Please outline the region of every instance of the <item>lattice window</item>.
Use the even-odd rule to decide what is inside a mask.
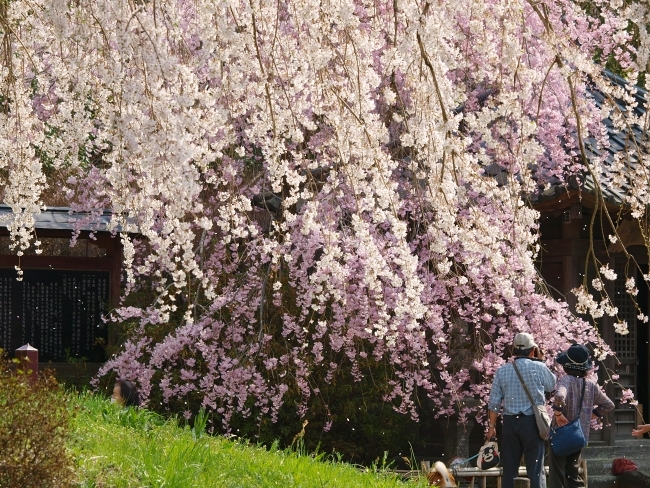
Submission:
[[[618,265],[615,269],[617,278],[614,283],[614,304],[618,309],[618,318],[627,322],[629,334],[625,335],[614,334],[614,347],[619,363],[615,368],[615,372],[620,376],[615,386],[614,398],[616,402],[614,429],[615,438],[629,439],[632,430],[638,421],[636,408],[628,403],[622,404],[622,389],[630,389],[636,396],[637,390],[636,339],[636,309],[632,299],[627,292],[625,286],[626,279],[624,267]]]
[[[614,284],[614,304],[618,309],[618,317],[628,324],[629,334],[625,335],[615,334],[614,345],[616,354],[619,359],[626,358],[636,358],[636,311],[632,300],[626,290],[625,285],[626,278],[624,268],[616,268],[617,277]]]

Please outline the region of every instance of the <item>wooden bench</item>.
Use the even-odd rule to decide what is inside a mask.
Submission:
[[[447,467],[450,472],[457,480],[460,478],[469,478],[470,488],[475,488],[475,483],[480,483],[480,488],[486,488],[487,484],[487,478],[497,477],[497,488],[501,488],[501,480],[503,468],[499,467],[483,470],[476,467]],[[525,466],[520,466],[515,486],[517,488],[528,488],[530,482],[526,477],[527,474]],[[417,476],[428,473],[431,468],[431,463],[423,460],[420,464],[421,471],[404,472],[403,474],[410,473],[411,476]],[[585,459],[582,459],[579,471],[587,487],[587,464]],[[544,474],[548,477],[549,469],[546,465]]]

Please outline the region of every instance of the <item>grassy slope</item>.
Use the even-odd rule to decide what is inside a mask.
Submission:
[[[199,431],[178,427],[174,421],[164,421],[154,414],[145,410],[122,409],[99,397],[86,394],[79,397],[70,446],[76,458],[81,487],[149,487],[153,488],[230,487],[234,488],[287,487],[375,487],[414,488],[427,486],[424,481],[403,482],[385,473],[362,472],[348,464],[324,461],[322,456],[301,456],[292,452],[274,450],[270,451],[243,443],[206,435]]]

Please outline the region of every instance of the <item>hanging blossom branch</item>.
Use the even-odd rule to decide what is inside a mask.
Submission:
[[[144,395],[172,405],[178,398],[188,402],[187,416],[202,406],[212,410],[226,431],[241,416],[276,419],[282,404],[295,401],[299,417],[324,400],[319,388],[336,378],[358,381],[380,364],[385,398],[398,410],[417,418],[420,391],[429,396],[439,416],[461,410],[465,397],[486,398],[490,379],[516,331],[531,331],[551,355],[577,340],[590,343],[605,355],[610,352],[593,326],[547,295],[537,272],[539,214],[524,203],[526,196],[591,171],[594,181],[622,181],[634,219],[644,219],[650,193],[632,178],[647,178],[650,161],[641,142],[632,161],[623,155],[611,165],[586,153],[580,138],[607,147],[602,110],[590,99],[588,87],[595,86],[613,100],[636,103],[601,75],[606,62],[615,62],[633,85],[648,62],[648,12],[643,4],[594,3],[597,15],[568,0],[549,2],[399,2],[395,0],[322,2],[186,1],[129,2],[124,0],[35,1],[0,2],[1,49],[0,172],[3,199],[15,212],[9,229],[18,253],[35,244],[32,216],[40,211],[54,174],[67,176],[64,193],[72,208],[96,213],[105,206],[113,211],[112,229],[138,230],[138,238],[122,232],[126,286],[121,303],[109,319],[129,327],[130,339],[103,369],[137,380]],[[649,125],[630,110],[613,114],[618,128]],[[493,165],[504,169],[505,182],[487,175]],[[636,48],[630,48],[628,26],[637,28]]]

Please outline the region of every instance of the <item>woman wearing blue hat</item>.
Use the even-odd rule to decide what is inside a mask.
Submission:
[[[614,410],[614,403],[604,393],[593,378],[586,379],[587,373],[593,369],[589,351],[584,345],[575,344],[556,358],[557,363],[562,366],[566,374],[559,379],[557,383],[553,408],[554,412],[553,427],[561,427],[578,418],[582,432],[587,442],[589,437],[591,419],[600,417]],[[548,488],[583,488],[585,484],[578,472],[582,448],[565,456],[559,456],[550,448],[549,453],[549,473]]]

